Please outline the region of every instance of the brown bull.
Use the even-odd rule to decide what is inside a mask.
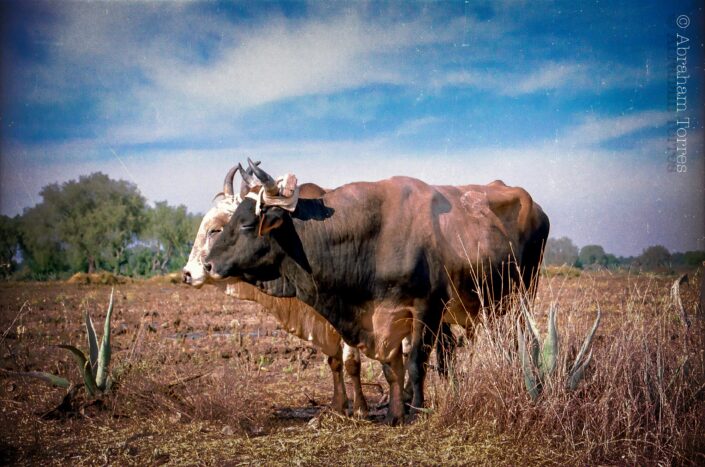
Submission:
[[[319,199],[300,199],[294,210],[267,205],[266,198],[280,195],[276,183],[266,172],[251,164],[251,168],[265,187],[264,203],[245,198],[213,244],[204,266],[216,281],[233,276],[252,283],[279,281],[287,285],[279,291],[267,291],[284,296],[295,296],[312,307],[332,324],[345,341],[383,363],[390,390],[390,422],[403,420],[402,390],[404,374],[401,351],[402,338],[411,336],[411,355],[407,366],[413,390],[412,406],[419,409],[424,404],[423,385],[427,360],[447,304],[452,303],[449,311],[465,324],[477,314],[485,297],[496,300],[511,292],[517,282],[529,289],[538,269],[549,228],[548,218],[525,190],[496,182],[488,185],[432,186],[414,178],[398,177],[373,183],[361,182],[349,184],[328,192]]]
[[[288,332],[311,343],[322,351],[328,358],[328,363],[333,375],[334,386],[333,397],[331,404],[334,410],[344,413],[347,401],[343,372],[343,367],[350,377],[353,387],[353,413],[357,416],[365,416],[368,410],[360,379],[360,358],[358,350],[344,345],[340,336],[330,324],[306,304],[294,298],[281,298],[273,297],[262,292],[254,286],[243,282],[235,281],[227,285],[227,293],[235,298],[257,302],[278,321],[281,326]],[[225,178],[223,199],[204,216],[192,248],[188,263],[183,269],[183,282],[198,288],[209,281],[203,266],[203,259],[209,254],[212,239],[228,222],[240,199],[234,196],[232,186],[235,170],[231,170]],[[318,198],[326,191],[314,184],[302,184],[299,194],[302,198]],[[246,185],[241,192],[241,196],[245,196],[250,189]]]

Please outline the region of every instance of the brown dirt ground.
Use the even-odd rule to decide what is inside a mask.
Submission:
[[[197,290],[180,285],[141,282],[115,285],[112,370],[119,384],[100,404],[86,405],[70,418],[48,419],[41,416],[57,406],[66,390],[50,387],[42,382],[0,374],[0,464],[140,465],[332,464],[560,463],[561,454],[526,440],[510,439],[463,425],[444,427],[433,422],[433,415],[424,415],[413,424],[392,428],[380,423],[385,409],[377,406],[386,387],[379,363],[364,359],[362,373],[372,416],[366,422],[342,417],[325,408],[332,394],[332,380],[323,355],[308,344],[285,333],[257,304],[235,300],[213,286]],[[69,354],[53,345],[68,342],[85,349],[86,339],[82,324],[82,311],[89,310],[100,336],[111,287],[104,285],[49,283],[0,283],[0,368],[16,371],[43,370],[78,380],[78,372]],[[666,289],[674,278],[602,273],[584,273],[578,277],[558,276],[543,279],[537,303],[545,305],[553,299],[561,304],[566,316],[582,316],[591,321],[595,311],[583,304],[598,299],[605,318],[604,334],[618,323],[609,310],[623,307],[624,292],[635,286],[644,291],[642,300],[663,300],[664,294],[648,294],[649,287]],[[437,376],[428,380],[429,400],[433,400]]]

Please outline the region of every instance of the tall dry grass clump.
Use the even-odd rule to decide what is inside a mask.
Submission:
[[[166,417],[173,423],[212,422],[221,427],[227,427],[235,433],[260,434],[268,416],[267,406],[258,389],[264,377],[255,370],[253,364],[244,358],[236,357],[226,360],[201,360],[196,357],[183,358],[186,354],[181,355],[168,345],[152,343],[150,350],[132,361],[120,371],[119,395],[113,401],[114,410],[130,416],[151,417]],[[163,365],[167,360],[172,360],[168,366]],[[178,362],[172,361],[175,357],[179,358]]]
[[[685,326],[669,296],[670,288],[661,284],[642,284],[628,290],[598,291],[595,298],[560,301],[551,300],[558,311],[559,348],[556,370],[548,377],[538,398],[534,401],[527,391],[517,346],[517,320],[522,320],[519,304],[510,305],[504,314],[491,305],[485,311],[484,325],[478,328],[472,345],[458,352],[454,367],[454,377],[437,389],[435,401],[439,424],[469,424],[478,429],[489,430],[549,447],[561,461],[574,464],[619,463],[637,464],[662,462],[684,464],[705,463],[705,327],[702,316],[692,316],[690,328]],[[594,321],[598,306],[602,309],[602,321],[592,344],[593,356],[582,380],[575,390],[568,389],[566,381],[577,352]],[[545,335],[546,329],[547,300],[539,300],[530,308]],[[685,309],[696,310],[695,299],[684,298]]]

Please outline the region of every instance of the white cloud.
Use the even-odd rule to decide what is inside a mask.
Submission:
[[[447,86],[476,88],[495,92],[499,94],[512,97],[556,90],[571,93],[586,91],[596,93],[615,88],[632,88],[642,86],[651,75],[645,70],[607,63],[564,61],[547,61],[532,65],[528,65],[523,69],[507,69],[506,63],[497,69],[475,68],[463,70],[453,70],[435,77],[431,82],[437,87]]]
[[[405,82],[404,70],[390,66],[390,54],[416,45],[443,40],[446,35],[432,36],[423,33],[428,27],[419,21],[404,25],[380,25],[363,21],[355,16],[343,16],[326,21],[310,20],[300,24],[275,21],[252,31],[212,63],[200,64],[165,62],[150,71],[158,87],[175,92],[180,95],[235,109],[242,109],[286,98],[315,94],[325,94],[373,83],[385,83],[396,84]]]
[[[705,191],[701,174],[705,168],[697,139],[693,138],[688,175],[667,173],[664,151],[665,140],[652,139],[648,145],[625,150],[595,148],[594,143],[608,137],[601,131],[616,127],[608,136],[612,138],[642,129],[660,120],[660,113],[645,112],[630,117],[596,120],[569,130],[555,142],[525,145],[509,148],[470,148],[456,153],[400,151],[390,144],[394,137],[367,140],[290,142],[244,145],[214,150],[165,150],[120,154],[107,161],[60,161],[34,164],[22,152],[27,148],[13,147],[9,158],[4,157],[0,175],[2,185],[1,212],[12,213],[37,201],[39,188],[51,182],[75,179],[80,175],[100,170],[113,177],[133,181],[150,201],[167,199],[170,204],[184,204],[193,212],[205,212],[214,194],[221,190],[222,178],[229,167],[250,157],[262,160],[264,168],[276,176],[292,170],[301,181],[312,181],[326,187],[335,187],[356,180],[377,180],[396,175],[414,176],[435,184],[487,183],[495,179],[526,188],[552,218],[552,235],[568,235],[578,244],[599,243],[616,254],[638,254],[643,247],[660,242],[675,250],[705,248],[705,207],[702,202]],[[581,143],[566,150],[565,138],[572,138]]]
[[[55,8],[56,23],[48,29],[37,28],[30,40],[47,45],[46,61],[18,64],[13,70],[28,99],[50,104],[87,93],[99,103],[99,121],[90,123],[96,138],[56,144],[14,145],[4,139],[0,161],[0,212],[16,213],[38,201],[39,188],[51,182],[62,182],[97,170],[135,182],[151,201],[166,199],[173,204],[184,203],[193,211],[205,211],[228,166],[249,155],[263,160],[274,174],[294,170],[301,180],[312,180],[329,187],[360,179],[374,180],[397,174],[418,176],[432,183],[485,183],[497,178],[528,188],[553,216],[554,233],[570,235],[577,243],[600,242],[618,252],[638,253],[640,247],[666,237],[681,249],[698,241],[689,236],[702,222],[702,154],[693,156],[691,173],[678,179],[665,172],[665,164],[633,163],[637,155],[663,152],[663,142],[657,139],[625,152],[602,149],[599,144],[664,124],[669,116],[662,112],[645,112],[618,117],[590,119],[562,133],[555,144],[530,144],[504,149],[469,148],[455,153],[400,151],[394,146],[398,137],[441,122],[434,117],[421,117],[399,126],[385,138],[337,142],[321,141],[247,144],[251,139],[242,111],[303,96],[316,96],[315,105],[285,119],[335,114],[363,120],[375,102],[355,106],[326,100],[332,95],[373,84],[386,84],[410,89],[466,87],[513,97],[550,91],[599,93],[606,89],[636,88],[661,73],[617,64],[581,60],[523,61],[516,53],[517,40],[506,33],[521,27],[510,21],[479,22],[470,15],[449,21],[424,15],[402,22],[351,11],[293,20],[275,16],[237,25],[214,15],[198,15],[189,5],[68,3]],[[181,141],[211,141],[216,150],[144,150],[112,154],[112,146]],[[696,218],[684,221],[684,213]]]
[[[413,119],[405,122],[401,125],[395,130],[396,137],[401,136],[414,135],[419,133],[419,131],[427,127],[439,124],[444,120],[438,117],[423,117],[421,118]]]
[[[276,15],[251,23],[235,23],[189,10],[187,16],[178,14],[183,7],[160,8],[150,5],[146,10],[127,4],[109,4],[104,8],[80,4],[58,9],[55,22],[40,31],[35,39],[47,45],[48,61],[23,64],[19,69],[27,98],[44,103],[54,103],[77,97],[77,89],[90,93],[102,118],[98,131],[107,140],[117,143],[149,143],[194,137],[231,135],[244,125],[239,119],[243,111],[266,104],[304,96],[327,96],[372,84],[411,85],[423,71],[406,58],[414,49],[461,40],[463,26],[459,20],[451,20],[440,30],[434,27],[433,17],[421,16],[402,22],[376,17],[363,17],[355,11],[344,11],[321,17],[290,20]]]
[[[247,123],[240,120],[243,111],[267,104],[305,96],[326,97],[369,85],[384,84],[416,89],[458,86],[484,90],[511,97],[551,90],[599,90],[619,86],[632,86],[641,71],[618,65],[568,61],[552,61],[524,64],[515,60],[516,39],[510,34],[520,26],[507,15],[495,21],[480,21],[469,14],[452,19],[435,17],[429,12],[398,22],[395,16],[365,12],[365,6],[297,19],[274,15],[248,23],[233,23],[217,15],[202,13],[191,4],[109,4],[69,4],[52,10],[53,21],[44,27],[32,29],[32,40],[46,45],[48,59],[33,63],[21,63],[16,70],[28,99],[48,103],[83,97],[77,90],[88,93],[97,106],[98,119],[84,123],[87,129],[111,144],[155,143],[194,138],[238,138],[247,133]],[[486,69],[475,63],[494,62],[496,69]],[[468,70],[457,70],[458,63],[467,63]]]
[[[610,118],[590,118],[580,125],[568,131],[564,139],[566,143],[576,146],[597,144],[618,138],[641,130],[660,127],[666,124],[673,119],[673,114],[665,111],[648,111],[639,113],[619,116]]]
[[[515,85],[507,84],[504,89],[505,93],[511,95],[529,94],[539,91],[555,89],[563,87],[572,81],[576,81],[585,71],[586,67],[576,63],[559,63],[549,62],[539,69],[520,79]]]

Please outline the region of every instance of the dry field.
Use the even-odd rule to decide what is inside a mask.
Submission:
[[[705,464],[705,366],[703,317],[695,313],[701,273],[682,286],[683,302],[693,324],[687,331],[671,301],[670,288],[675,277],[584,272],[543,276],[534,312],[544,330],[549,303],[557,304],[561,346],[559,370],[537,401],[532,402],[523,386],[523,378],[516,354],[513,316],[493,320],[479,331],[474,345],[458,349],[455,376],[448,383],[431,372],[427,383],[428,409],[415,422],[398,428],[381,424],[385,409],[381,403],[386,386],[379,363],[364,359],[362,375],[372,414],[367,421],[342,417],[326,409],[332,395],[332,379],[323,355],[302,341],[286,334],[257,304],[235,300],[212,286],[197,290],[174,284],[147,282],[115,285],[112,371],[116,384],[101,401],[75,400],[71,411],[55,411],[66,391],[38,381],[0,374],[0,463],[68,465],[414,464]],[[0,283],[0,369],[14,371],[44,370],[78,381],[78,370],[67,352],[53,346],[64,342],[86,348],[81,312],[89,309],[97,328],[105,315],[111,286],[53,283]],[[603,317],[593,345],[593,359],[577,391],[565,390],[563,365],[576,351],[600,307]]]

